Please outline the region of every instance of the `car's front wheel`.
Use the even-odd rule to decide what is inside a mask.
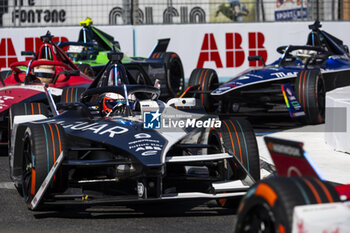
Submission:
[[[339,196],[333,187],[328,183],[315,178],[287,177],[275,177],[271,178],[265,179],[253,186],[242,200],[238,209],[238,217],[235,233],[261,232],[268,233],[292,233],[292,225],[293,211],[295,206],[326,203],[339,202]]]
[[[24,135],[22,173],[22,183],[23,195],[25,202],[29,205],[55,162],[61,153],[66,148],[65,143],[65,133],[63,129],[60,125],[52,124],[30,124],[25,131]],[[54,181],[61,184],[63,177],[57,174]]]
[[[208,139],[208,144],[214,146],[208,150],[209,154],[226,152],[232,154],[240,162],[255,181],[260,181],[260,163],[257,143],[254,131],[250,124],[247,120],[239,118],[231,118],[227,119],[221,120],[221,128],[211,128]],[[239,169],[234,160],[229,160],[227,165],[221,163],[219,172],[223,179],[230,180],[240,179],[242,174],[238,171]],[[221,199],[217,202],[224,207],[232,207],[237,204],[235,200]]]

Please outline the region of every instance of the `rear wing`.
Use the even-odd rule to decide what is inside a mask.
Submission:
[[[264,137],[265,142],[276,168],[278,176],[304,176],[315,177],[324,180],[323,177],[306,153],[303,148],[303,143],[301,142],[286,140],[279,139],[271,137]]]
[[[149,56],[149,58],[157,58],[156,55],[161,53],[166,52],[168,46],[170,41],[170,38],[166,38],[168,39],[159,39],[158,42],[153,49]]]

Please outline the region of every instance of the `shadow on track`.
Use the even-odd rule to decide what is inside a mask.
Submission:
[[[80,205],[60,206],[49,206],[43,211],[33,212],[35,219],[56,218],[83,219],[90,219],[135,218],[171,217],[180,217],[189,216],[194,217],[203,216],[232,215],[236,214],[236,209],[223,208],[218,206],[215,201],[204,202],[202,201],[194,201],[190,202],[186,201],[177,201],[179,202],[153,203],[122,206],[113,205],[103,206],[95,206],[89,207]]]

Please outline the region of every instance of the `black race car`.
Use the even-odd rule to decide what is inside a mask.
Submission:
[[[216,116],[203,114],[196,110],[196,102],[194,98],[173,98],[166,103],[159,100],[160,90],[152,86],[133,83],[121,61],[121,53],[113,53],[108,56],[111,60],[86,91],[79,88],[68,88],[63,91],[61,102],[56,106],[47,93],[50,106],[51,118],[43,114],[25,115],[26,103],[12,105],[10,112],[13,117],[13,128],[11,140],[10,161],[11,178],[30,209],[36,209],[45,204],[97,204],[196,199],[218,199],[223,206],[232,206],[231,198],[243,196],[250,186],[260,179],[260,163],[255,135],[249,123],[245,120],[236,118],[220,119]]]
[[[219,85],[217,75],[215,71],[210,69],[195,69],[190,76],[187,92],[195,95],[203,104],[206,108],[208,112],[214,112],[222,114],[246,113],[252,111],[256,112],[273,113],[289,112],[292,118],[297,117],[303,122],[311,124],[322,123],[325,118],[325,93],[339,87],[350,85],[350,59],[348,47],[339,39],[332,35],[320,29],[322,25],[317,21],[308,27],[312,30],[308,36],[307,45],[292,45],[278,47],[277,51],[282,54],[281,57],[270,65],[266,65],[261,57],[257,56],[253,57],[248,57],[248,61],[253,61],[260,62],[264,66],[256,69],[250,69],[234,77],[229,81],[223,84]]]

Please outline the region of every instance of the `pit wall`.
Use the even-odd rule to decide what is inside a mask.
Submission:
[[[147,57],[158,39],[163,38],[171,38],[168,50],[178,53],[182,60],[185,72],[185,77],[189,78],[191,71],[195,68],[214,68],[217,72],[222,82],[248,68],[258,66],[257,62],[248,62],[247,57],[251,55],[261,55],[268,64],[277,59],[280,55],[276,52],[276,48],[283,45],[305,45],[309,31],[308,26],[311,22],[286,22],[284,23],[251,23],[215,24],[169,25],[129,26],[96,26],[100,29],[113,36],[115,40],[119,41],[123,52],[130,56],[140,56]],[[74,27],[47,27],[25,28],[6,28],[0,29],[0,68],[5,68],[15,61],[25,60],[21,55],[21,51],[38,49],[40,36],[45,34],[48,30],[57,37],[56,40],[63,40],[77,41],[80,28],[80,26]],[[322,29],[343,40],[344,44],[350,44],[350,22],[324,22]]]

